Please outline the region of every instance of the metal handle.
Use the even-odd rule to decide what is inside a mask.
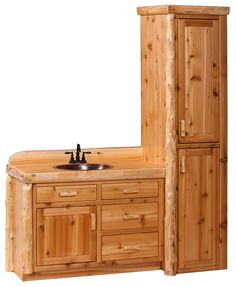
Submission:
[[[180,163],[180,170],[183,175],[186,171],[185,160],[185,156],[182,156]]]
[[[135,194],[139,193],[139,190],[137,189],[124,189],[123,192],[125,194]]]
[[[91,213],[91,230],[96,230],[96,214],[95,213]]]
[[[77,195],[77,192],[75,191],[68,192],[64,191],[66,192],[60,192],[59,195],[61,197],[73,197]]]
[[[130,220],[140,220],[142,216],[139,214],[129,214],[125,213],[123,216],[123,220],[125,221]]]
[[[186,133],[185,124],[185,120],[181,120],[181,137],[185,137]]]
[[[127,245],[123,246],[123,251],[126,252],[135,252],[140,251],[140,246],[130,246]]]
[[[74,158],[74,154],[73,151],[68,151],[64,153],[66,154],[70,154],[71,156],[69,162],[70,163],[75,163],[76,162]]]

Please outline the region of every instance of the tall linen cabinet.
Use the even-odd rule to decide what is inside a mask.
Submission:
[[[165,219],[165,256],[164,269],[166,274],[172,275],[177,273],[227,268],[227,176],[226,171],[227,163],[227,18],[229,8],[223,7],[176,6],[167,5],[165,6],[143,7],[138,8],[138,13],[141,17],[141,52],[142,74],[142,144],[146,161],[166,166]]]

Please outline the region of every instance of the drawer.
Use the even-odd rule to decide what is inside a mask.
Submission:
[[[138,204],[132,204],[110,205],[106,205],[102,207],[102,230],[107,230],[126,229],[135,228],[154,227],[158,227],[158,203],[142,203]]]
[[[151,257],[158,257],[159,253],[159,245],[158,232],[151,233],[146,233],[130,234],[122,235],[102,236],[102,260],[104,261],[108,260],[131,259]]]
[[[161,181],[146,181],[148,182],[143,181],[145,182],[119,183],[115,183],[103,184],[102,187],[102,199],[118,199],[129,198],[148,197],[157,197],[159,193],[159,190],[162,186]]]
[[[36,192],[37,203],[59,202],[75,201],[79,201],[96,200],[96,185],[80,185],[76,186],[43,186],[37,187]]]

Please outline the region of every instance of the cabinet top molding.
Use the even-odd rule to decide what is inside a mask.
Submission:
[[[161,14],[192,14],[196,15],[199,14],[220,15],[228,15],[230,11],[229,7],[209,6],[193,6],[173,5],[159,5],[161,6],[156,6],[138,7],[137,9],[137,13],[142,16],[154,15]]]

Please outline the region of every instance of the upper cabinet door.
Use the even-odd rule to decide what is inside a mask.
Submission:
[[[179,107],[179,142],[215,142],[219,140],[219,52],[219,33],[218,20],[188,19],[180,19],[178,22],[178,67]]]

